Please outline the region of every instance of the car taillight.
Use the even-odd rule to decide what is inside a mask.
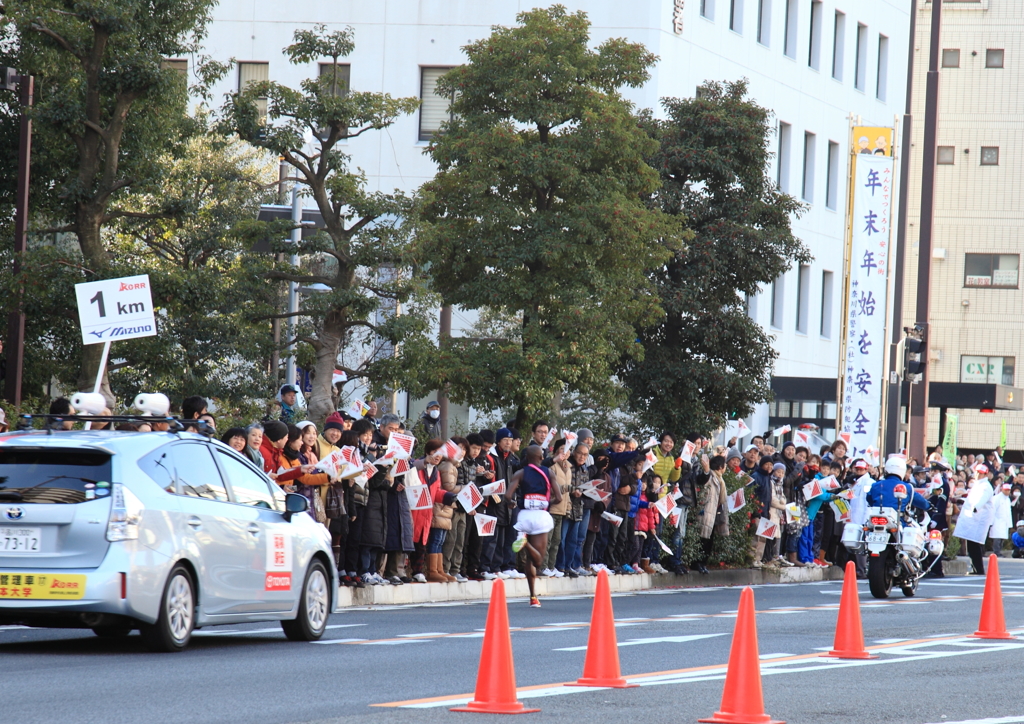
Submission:
[[[113,542],[138,539],[139,535],[139,526],[144,506],[137,496],[121,483],[113,483],[111,493],[111,507],[106,534],[107,541]]]
[[[872,517],[871,519],[872,525],[879,526],[886,526],[889,522],[886,517]]]

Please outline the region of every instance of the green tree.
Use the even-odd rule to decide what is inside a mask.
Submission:
[[[260,204],[271,199],[266,189],[276,181],[276,159],[250,145],[209,132],[197,135],[184,143],[179,155],[165,157],[164,183],[151,195],[137,195],[126,201],[126,208],[144,210],[162,205],[178,210],[173,216],[151,218],[124,217],[112,223],[117,235],[107,244],[113,255],[115,269],[144,271],[150,275],[155,306],[159,314],[159,335],[135,340],[118,346],[117,355],[122,361],[111,365],[113,390],[119,397],[130,399],[140,391],[162,391],[176,401],[196,393],[231,405],[265,395],[269,387],[270,325],[264,318],[278,307],[278,288],[265,283],[265,275],[275,266],[269,254],[248,254],[246,233],[259,212]]]
[[[746,97],[746,82],[710,83],[702,85],[695,99],[664,99],[665,120],[647,119],[646,126],[661,146],[649,161],[661,174],[663,185],[650,204],[676,217],[685,218],[695,237],[652,277],[666,316],[659,323],[643,329],[639,336],[645,352],[642,359],[624,359],[619,370],[620,378],[630,391],[630,407],[651,430],[712,430],[733,414],[745,417],[756,404],[770,400],[770,380],[775,357],[771,339],[746,313],[745,295],[753,295],[796,263],[808,263],[811,258],[803,244],[793,235],[789,221],[803,209],[794,198],[780,191],[768,172],[771,112]]]
[[[420,359],[431,347],[426,335],[428,325],[414,297],[419,285],[406,261],[410,225],[405,222],[411,202],[398,191],[391,194],[367,191],[363,172],[352,168],[343,141],[354,143],[367,132],[386,129],[399,117],[417,110],[417,98],[394,98],[386,93],[350,91],[339,79],[337,62],[355,49],[352,28],[328,32],[324,25],[294,32],[294,43],[283,50],[293,64],[302,65],[323,59],[331,61],[335,70],[302,82],[299,91],[274,82],[256,83],[229,99],[224,108],[225,126],[253,144],[279,155],[292,167],[305,195],[312,198],[324,221],[323,232],[303,240],[298,246],[276,241],[274,251],[300,254],[303,262],[295,268],[272,270],[269,279],[326,287],[325,292],[302,295],[297,339],[313,349],[315,376],[308,411],[311,419],[321,420],[334,410],[331,379],[334,368],[344,369],[350,379],[364,379],[377,389],[398,383],[407,360]],[[411,377],[401,385],[417,395],[424,389]],[[262,116],[261,99],[266,99],[266,118]],[[396,353],[380,354],[388,346]],[[360,354],[357,349],[370,349],[370,354]]]
[[[39,217],[57,223],[57,229],[75,234],[88,278],[109,278],[112,259],[102,230],[113,220],[132,214],[168,213],[163,211],[128,212],[121,203],[133,192],[152,190],[160,180],[162,154],[190,133],[186,83],[179,72],[164,65],[165,58],[183,57],[195,53],[206,30],[214,0],[5,0],[3,12],[15,29],[14,66],[36,78],[33,206]],[[83,348],[78,388],[91,389],[99,361],[101,344]],[[223,68],[213,65],[196,70],[207,80]]]
[[[588,16],[556,6],[518,14],[516,27],[495,27],[489,37],[464,47],[469,62],[448,72],[438,81],[438,92],[452,96],[452,117],[427,148],[440,173],[423,187],[422,226],[418,235],[420,259],[428,263],[431,286],[449,303],[515,320],[508,333],[491,339],[452,339],[431,362],[438,387],[447,386],[452,399],[484,408],[514,407],[519,426],[530,416],[546,412],[559,393],[594,393],[608,388],[612,365],[620,356],[637,354],[634,324],[653,322],[660,314],[648,272],[663,263],[679,245],[683,230],[679,221],[642,202],[660,185],[656,172],[645,162],[658,146],[641,128],[632,107],[618,90],[643,85],[656,58],[641,45],[613,38],[590,50]]]

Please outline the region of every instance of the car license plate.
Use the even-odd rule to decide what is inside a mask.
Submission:
[[[888,544],[890,536],[888,532],[869,532],[866,536],[866,542],[869,544]]]
[[[42,529],[38,528],[8,527],[1,527],[0,532],[0,553],[41,553],[41,545]]]
[[[59,600],[82,599],[85,592],[87,576],[80,574],[44,574],[0,571],[0,600],[39,599]]]

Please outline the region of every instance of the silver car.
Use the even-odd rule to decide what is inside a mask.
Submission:
[[[174,652],[185,648],[194,629],[217,624],[279,620],[289,640],[314,640],[323,635],[338,585],[328,531],[307,514],[308,501],[300,495],[286,495],[255,466],[222,443],[188,432],[26,431],[0,435],[0,624],[92,629],[99,636],[125,636],[137,628],[150,649]]]

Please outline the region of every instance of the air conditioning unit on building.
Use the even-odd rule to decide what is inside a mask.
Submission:
[[[933,248],[932,255],[933,259],[944,260],[946,259],[946,248]]]
[[[929,350],[929,359],[935,361],[941,361],[943,358],[943,354],[941,349],[931,348]]]

